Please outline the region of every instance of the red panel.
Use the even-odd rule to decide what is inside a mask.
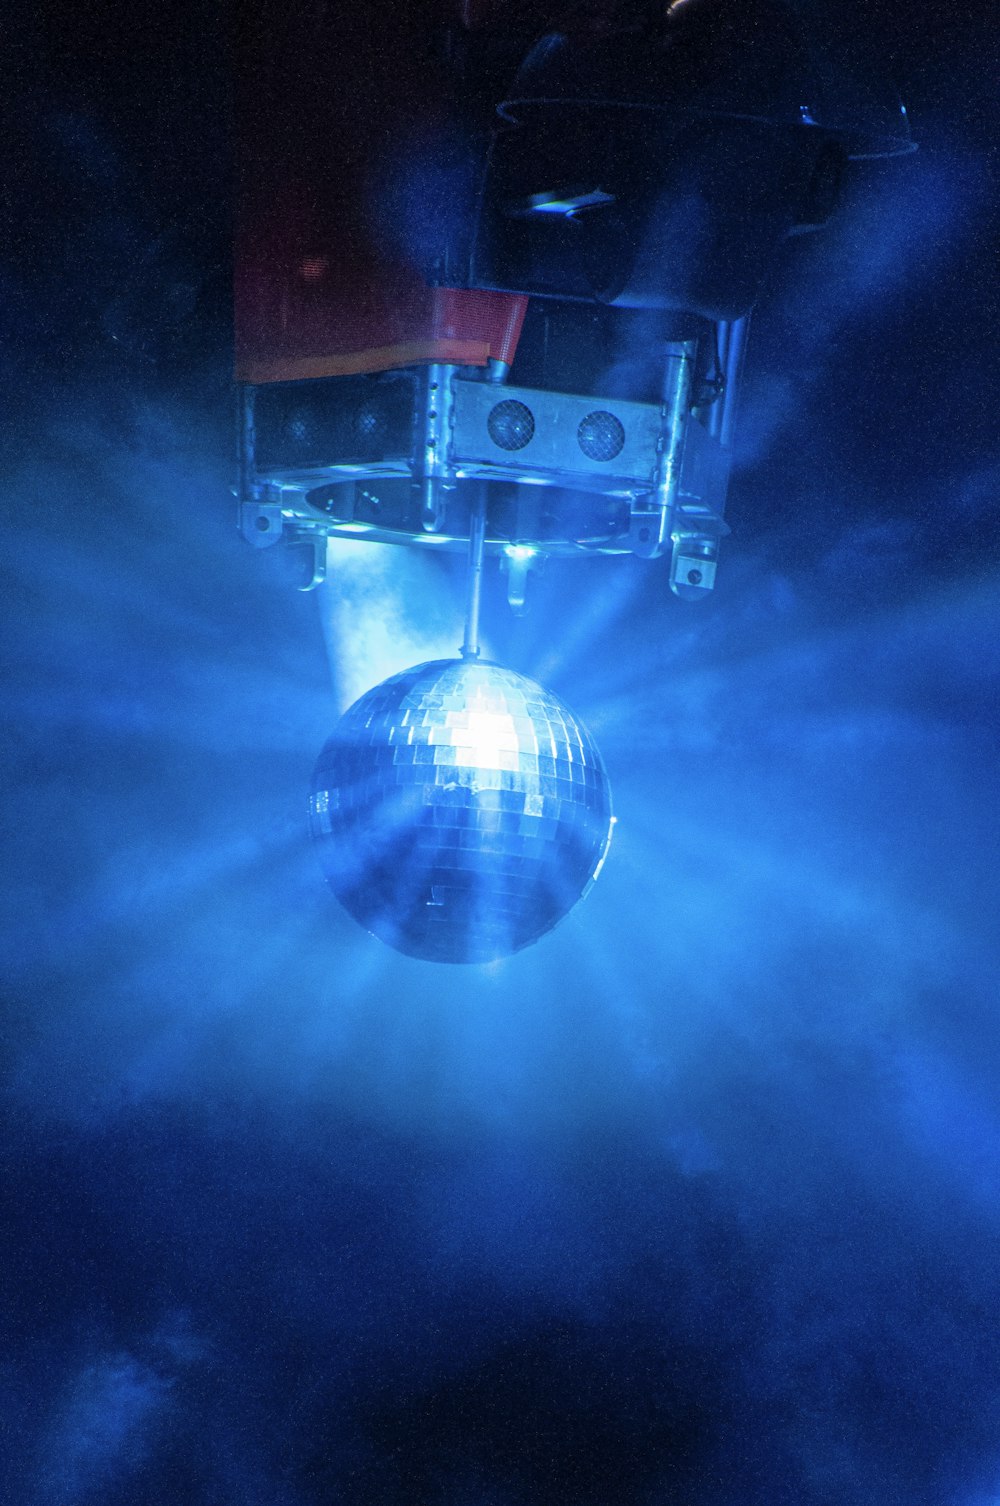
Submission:
[[[431,47],[436,24],[455,7],[446,0],[401,3],[367,0],[352,6],[340,0],[255,0],[241,10],[237,79],[238,147],[236,273],[236,373],[239,380],[257,383],[383,370],[425,360],[482,365],[492,358],[511,360],[524,315],[525,299],[493,292],[430,288],[394,230],[385,185],[398,185],[411,164],[433,163],[437,146],[454,128],[448,112],[449,73]]]

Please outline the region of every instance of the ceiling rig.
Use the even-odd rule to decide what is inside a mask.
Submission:
[[[905,113],[870,73],[870,49],[856,9],[810,0],[460,0],[253,0],[239,11],[235,366],[240,389],[240,529],[253,545],[303,548],[306,590],[323,581],[331,537],[468,552],[468,596],[461,659],[417,666],[370,690],[338,723],[317,764],[309,812],[328,880],[351,915],[398,950],[438,961],[489,961],[517,950],[553,927],[594,880],[608,849],[613,819],[604,765],[589,733],[564,705],[525,677],[480,661],[479,614],[484,563],[499,556],[513,609],[524,609],[530,571],[549,555],[668,558],[670,588],[683,599],[704,598],[716,582],[747,318],[788,237],[820,228],[834,211],[853,161],[910,149]]]
[[[484,508],[484,555],[502,557],[513,606],[523,606],[527,573],[545,554],[668,555],[672,591],[693,600],[713,589],[724,522],[739,375],[749,311],[787,236],[822,226],[835,208],[850,161],[909,149],[906,114],[873,78],[856,18],[800,0],[688,0],[669,6],[606,0],[574,5],[516,0],[434,0],[420,7],[256,0],[242,28],[236,326],[241,402],[241,530],[257,546],[288,540],[312,547],[307,587],[322,580],[329,535],[445,549],[462,546]],[[303,88],[303,69],[325,86]]]
[[[244,388],[242,422],[244,466],[243,531],[254,544],[284,536],[314,543],[316,562],[309,584],[322,580],[328,535],[442,548],[463,546],[475,521],[484,554],[502,556],[512,607],[523,607],[527,572],[545,554],[634,554],[650,559],[669,553],[671,586],[680,596],[695,597],[714,585],[731,462],[734,407],[746,320],[716,325],[712,350],[720,374],[712,387],[699,375],[697,341],[663,342],[662,389],[657,402],[569,393],[512,384],[502,362],[479,368],[436,362],[392,373]]]

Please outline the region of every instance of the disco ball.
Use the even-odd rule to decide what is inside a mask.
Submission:
[[[607,853],[612,825],[610,793],[602,759],[587,730],[557,698],[526,677],[493,664],[447,660],[422,664],[390,678],[363,695],[343,716],[317,761],[311,796],[311,824],[328,882],[347,910],[378,938],[408,955],[435,961],[484,962],[514,953],[549,931],[591,886]]]

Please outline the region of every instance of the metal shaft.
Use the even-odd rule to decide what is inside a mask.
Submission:
[[[722,399],[713,405],[709,414],[708,431],[726,447],[732,447],[738,386],[748,325],[748,316],[733,322],[721,322],[718,326],[718,347],[723,379]]]
[[[481,482],[477,485],[470,513],[470,520],[465,630],[461,653],[464,659],[475,659],[479,657],[479,623],[486,526],[487,483]]]

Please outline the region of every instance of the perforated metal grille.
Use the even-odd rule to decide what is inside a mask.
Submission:
[[[509,452],[513,452],[523,449],[532,439],[535,429],[534,416],[527,405],[517,400],[507,399],[497,404],[488,415],[487,426],[490,437],[499,448]]]
[[[384,437],[388,427],[385,412],[381,406],[372,402],[367,402],[358,411],[354,419],[354,430],[360,440],[367,441]]]
[[[577,435],[580,448],[589,459],[596,461],[609,461],[620,455],[625,443],[625,430],[619,419],[608,411],[600,410],[588,414],[579,425]]]
[[[299,408],[291,413],[287,419],[285,431],[288,439],[297,447],[306,447],[312,443],[316,426],[315,416],[309,408]]]

